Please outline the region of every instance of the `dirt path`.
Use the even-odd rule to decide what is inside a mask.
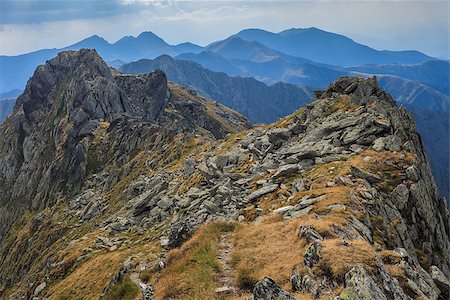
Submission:
[[[221,286],[216,289],[216,293],[221,296],[235,296],[239,294],[239,290],[235,286],[234,278],[233,273],[233,269],[231,265],[231,253],[234,246],[230,233],[225,233],[220,236],[219,242],[220,246],[218,253],[217,258],[221,267],[221,271],[218,275],[217,280]]]
[[[141,292],[141,296],[139,299],[145,300],[149,300],[153,299],[153,293],[152,288],[140,280],[139,273],[135,272],[131,272],[133,273],[130,273],[130,280],[140,288]]]

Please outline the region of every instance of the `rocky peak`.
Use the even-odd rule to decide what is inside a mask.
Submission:
[[[33,209],[42,209],[54,203],[60,198],[78,193],[83,187],[86,177],[96,162],[90,161],[89,154],[99,131],[106,134],[102,128],[110,128],[111,135],[120,133],[123,140],[115,142],[121,150],[115,149],[114,160],[119,164],[128,160],[133,156],[134,148],[144,142],[143,135],[155,135],[160,128],[160,140],[172,138],[176,133],[197,133],[211,138],[224,136],[229,132],[250,126],[248,121],[233,111],[224,109],[190,93],[170,93],[166,75],[160,71],[136,75],[112,74],[107,65],[93,49],[83,49],[78,51],[65,51],[38,67],[28,82],[25,91],[18,99],[12,115],[0,128],[0,135],[5,142],[0,145],[1,203],[19,204],[20,210],[29,207]],[[177,113],[169,113],[165,110],[183,109],[181,98],[185,94],[195,108]],[[136,127],[140,130],[140,137],[130,134],[131,130],[137,134]],[[4,219],[4,231],[10,221]],[[3,233],[0,229],[0,241]],[[183,87],[176,90],[183,91]]]
[[[167,80],[164,73],[158,72],[136,76],[112,75],[110,70],[106,64],[98,55],[95,50],[87,49],[82,49],[78,51],[63,51],[44,65],[39,66],[30,80],[23,94],[18,98],[17,106],[22,108],[26,119],[33,124],[48,120],[48,114],[58,117],[66,116],[76,127],[80,127],[90,120],[112,118],[116,115],[125,114],[136,117],[140,117],[154,121],[161,112],[167,97]]]
[[[17,107],[22,107],[25,117],[30,121],[35,123],[46,118],[49,111],[54,104],[60,104],[66,108],[72,108],[71,111],[82,105],[90,88],[90,85],[101,84],[93,81],[97,78],[104,78],[105,83],[113,80],[112,74],[107,66],[94,50],[87,49],[83,49],[79,51],[64,51],[60,53],[54,58],[39,66],[28,82],[24,92],[17,100]],[[62,96],[61,103],[55,103]],[[60,94],[67,89],[69,89],[66,94]],[[94,114],[93,111],[88,113]]]

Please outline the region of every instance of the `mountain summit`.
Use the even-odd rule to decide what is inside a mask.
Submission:
[[[12,115],[1,127],[0,184],[0,294],[1,298],[99,299],[206,299],[223,298],[286,299],[336,297],[343,299],[448,299],[450,267],[450,217],[444,202],[439,196],[413,118],[371,79],[343,77],[334,82],[307,106],[272,124],[251,128],[245,118],[228,108],[200,97],[195,91],[170,83],[161,71],[136,75],[113,74],[94,50],[65,51],[37,69],[17,103]]]

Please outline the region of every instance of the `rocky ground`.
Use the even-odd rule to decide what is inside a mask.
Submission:
[[[94,299],[155,299],[302,299],[306,298],[377,299],[448,299],[450,269],[449,214],[443,199],[439,197],[422,144],[411,116],[376,85],[375,79],[341,78],[324,91],[311,104],[272,124],[252,128],[244,118],[227,108],[199,97],[194,92],[167,82],[162,72],[139,75],[113,75],[94,51],[65,52],[38,69],[19,98],[13,114],[1,127],[0,134],[5,142],[0,148],[1,198],[0,294],[3,298]]]

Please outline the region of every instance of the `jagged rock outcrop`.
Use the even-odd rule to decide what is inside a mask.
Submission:
[[[45,287],[38,293],[44,297],[80,297],[89,292],[91,297],[99,298],[105,287],[126,285],[128,278],[139,273],[156,298],[183,298],[195,288],[183,289],[174,278],[186,271],[183,284],[197,277],[187,272],[192,268],[212,268],[202,274],[208,278],[202,282],[201,293],[215,293],[216,252],[219,247],[217,231],[198,230],[212,241],[187,240],[203,224],[218,221],[241,222],[239,226],[225,226],[228,236],[237,240],[232,255],[239,287],[233,290],[260,299],[295,299],[295,292],[314,297],[401,299],[445,297],[450,273],[449,212],[437,191],[423,147],[411,116],[378,87],[375,79],[340,78],[308,106],[273,124],[249,129],[249,123],[235,112],[197,96],[195,92],[167,82],[161,72],[135,76],[111,75],[94,51],[85,51],[64,53],[36,71],[12,116],[0,129],[5,142],[0,149],[0,172],[5,179],[0,188],[8,192],[1,198],[2,232],[0,275],[0,293],[7,298],[29,297],[45,281]],[[207,245],[183,264],[182,258],[203,242]],[[114,279],[125,261],[132,261],[119,281]],[[253,253],[250,267],[245,265],[244,253]],[[288,244],[287,253],[269,252]],[[13,178],[25,185],[21,191]],[[264,249],[263,253],[254,253],[254,249]]]

